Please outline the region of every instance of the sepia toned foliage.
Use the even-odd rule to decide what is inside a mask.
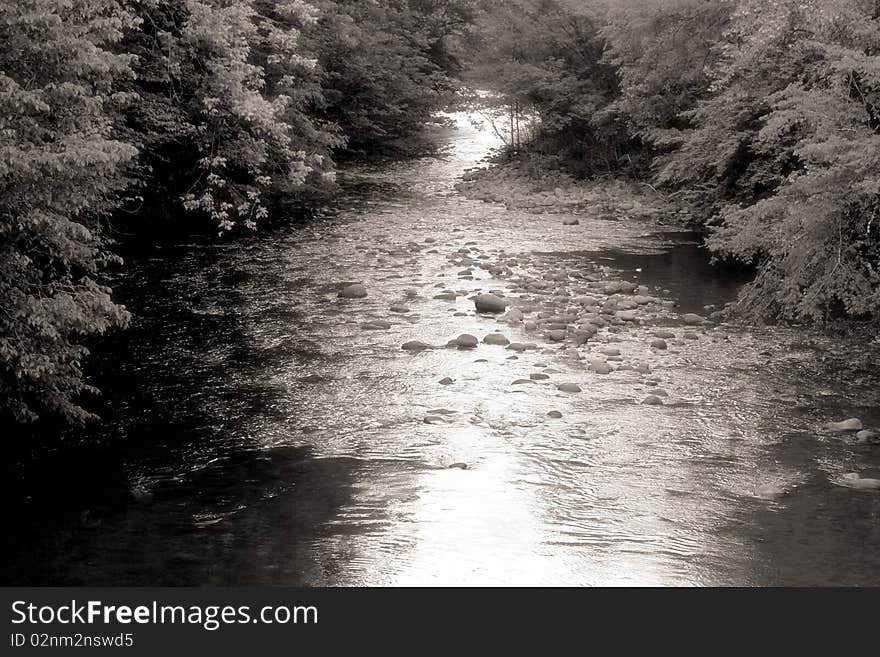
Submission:
[[[0,3],[0,246],[0,414],[27,421],[46,411],[79,422],[90,416],[75,402],[77,395],[92,388],[81,378],[85,337],[126,323],[127,311],[112,302],[109,290],[97,281],[97,270],[110,259],[101,237],[98,218],[113,210],[115,197],[124,185],[125,165],[135,156],[135,148],[111,137],[111,114],[116,103],[126,100],[113,91],[116,79],[132,75],[130,55],[110,52],[126,30],[136,27],[136,19],[113,0],[25,0]]]
[[[665,184],[687,190],[715,229],[708,243],[716,252],[758,264],[758,277],[742,294],[742,308],[760,316],[822,321],[842,316],[867,316],[880,311],[880,228],[877,224],[880,185],[880,142],[877,104],[880,99],[880,28],[876,3],[863,0],[842,0],[837,2],[748,0],[739,2],[712,73],[714,81],[707,95],[687,116],[694,128],[679,135],[677,150],[660,163],[658,179]]]

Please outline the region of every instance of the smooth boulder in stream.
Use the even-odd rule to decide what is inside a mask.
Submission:
[[[499,313],[503,313],[509,304],[507,301],[493,294],[490,293],[486,294],[481,294],[474,298],[475,307],[478,312]]]
[[[497,333],[490,333],[484,337],[483,342],[488,345],[495,345],[506,346],[510,344],[510,342],[503,334]]]
[[[408,351],[420,351],[432,348],[432,345],[416,340],[412,341],[408,341],[402,345],[402,349]]]
[[[355,299],[367,297],[367,291],[364,285],[357,283],[345,287],[337,294],[341,298]]]

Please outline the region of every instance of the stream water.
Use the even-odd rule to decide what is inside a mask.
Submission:
[[[494,137],[459,118],[443,156],[350,171],[337,207],[318,223],[288,227],[229,243],[178,245],[131,263],[116,288],[136,317],[133,327],[97,358],[108,403],[106,422],[74,464],[63,453],[40,474],[69,499],[32,492],[15,502],[4,544],[3,579],[6,584],[608,585],[880,584],[880,493],[841,486],[843,473],[879,476],[880,446],[821,429],[825,422],[857,416],[869,427],[880,424],[876,370],[869,361],[852,371],[824,366],[825,342],[788,330],[699,327],[697,339],[672,341],[662,353],[647,346],[652,328],[684,331],[679,314],[732,300],[737,284],[709,268],[699,244],[690,234],[664,232],[649,220],[617,221],[581,216],[579,226],[563,226],[560,214],[530,214],[464,198],[452,185],[495,145]],[[454,260],[462,253],[536,276],[561,274],[567,285],[602,266],[674,303],[617,332],[602,332],[581,351],[617,347],[611,363],[647,362],[649,375],[624,368],[601,376],[536,335],[475,313],[472,300],[433,298],[441,291],[510,290],[511,276],[498,278],[477,267],[469,279]],[[481,337],[496,329],[515,341],[539,343],[539,350],[516,354],[500,346],[406,352],[400,346],[411,339],[441,346],[463,332]],[[369,290],[364,299],[338,299],[340,284],[359,281]],[[639,403],[657,386],[669,393],[661,406]],[[527,386],[510,383],[547,369],[549,378]],[[558,382],[576,382],[582,393],[560,393]],[[391,322],[389,329],[363,327],[375,320]],[[391,304],[406,304],[409,313],[390,312]]]

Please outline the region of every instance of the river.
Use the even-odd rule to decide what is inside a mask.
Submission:
[[[582,215],[578,226],[563,226],[560,215],[520,212],[462,197],[453,184],[495,146],[495,137],[457,116],[442,156],[350,170],[335,206],[321,221],[275,229],[240,241],[169,246],[132,262],[116,283],[122,301],[136,314],[133,326],[96,357],[108,404],[104,426],[91,430],[92,446],[60,454],[40,470],[52,493],[32,491],[14,502],[4,549],[3,583],[117,585],[737,585],[880,584],[880,493],[842,486],[844,473],[879,476],[880,446],[821,429],[829,421],[858,416],[868,427],[880,425],[880,388],[873,363],[838,369],[826,359],[826,348],[848,346],[791,329],[700,326],[693,340],[671,340],[667,351],[648,348],[652,329],[685,332],[679,315],[733,299],[737,285],[711,269],[695,238],[646,221],[614,221]],[[645,285],[665,301],[638,323],[598,335],[582,352],[614,348],[609,363],[647,363],[650,374],[623,367],[600,376],[536,334],[476,313],[466,293],[510,289],[519,276],[549,277],[562,285],[585,285],[596,271]],[[475,350],[437,348],[414,353],[400,349],[410,339],[441,346],[463,332],[481,337],[496,329],[514,341],[539,343],[539,349],[520,353],[483,343]],[[338,299],[337,291],[346,282],[363,282],[369,293],[364,299]],[[462,256],[507,270],[500,276],[459,262]],[[655,387],[667,392],[659,406],[640,403]],[[434,298],[444,289],[464,292],[453,300]],[[576,383],[581,393],[560,392],[558,382]],[[390,312],[391,304],[405,304],[410,312]],[[532,384],[510,384],[546,372]]]

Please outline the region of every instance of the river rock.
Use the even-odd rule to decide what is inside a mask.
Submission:
[[[474,298],[475,307],[478,312],[499,313],[504,312],[509,303],[505,300],[493,294],[481,294]]]
[[[604,292],[609,295],[621,293],[630,294],[636,290],[636,284],[626,281],[609,281],[604,284]]]
[[[652,333],[654,337],[662,339],[673,339],[677,336],[674,332],[666,330],[657,330]]]
[[[361,325],[361,328],[365,330],[386,330],[391,327],[391,323],[383,320],[376,320],[374,321],[366,322]]]
[[[697,314],[693,313],[685,313],[681,318],[683,322],[687,325],[695,326],[703,324],[704,318]]]
[[[606,362],[602,360],[598,359],[594,359],[590,361],[589,366],[592,371],[598,374],[609,374],[613,371],[611,366]]]
[[[826,424],[825,428],[833,432],[861,431],[863,428],[862,422],[856,418],[850,418],[839,422],[831,422]]]
[[[537,349],[537,344],[533,343],[527,343],[511,342],[507,347],[507,349],[517,352],[524,352],[530,349]]]
[[[394,304],[390,306],[390,312],[401,313],[409,313],[410,309],[406,306],[402,304]]]
[[[495,345],[506,346],[510,344],[510,341],[503,335],[499,333],[490,333],[484,337],[483,342],[488,345]]]
[[[647,405],[662,405],[663,403],[662,399],[656,395],[648,395],[642,402],[642,404]]]
[[[420,341],[414,340],[416,341],[408,341],[402,345],[402,349],[408,351],[419,351],[429,349],[431,348],[431,345]]]
[[[607,356],[616,357],[621,355],[621,351],[616,348],[607,347],[599,350],[599,352]]]
[[[467,470],[469,466],[465,463],[457,462],[458,463],[449,464],[448,469],[454,469]]]
[[[517,379],[512,382],[511,385],[531,384],[535,384],[536,382],[530,379]]]
[[[581,343],[583,343],[587,341],[594,336],[595,336],[598,330],[595,326],[591,324],[586,324],[588,325],[578,326],[574,331],[574,335],[580,338],[582,338]]]
[[[450,385],[454,383],[454,380],[448,377],[445,377],[439,381],[439,384],[444,385]]]
[[[357,283],[345,287],[337,294],[341,298],[345,298],[352,299],[363,298],[367,296],[367,291],[364,285]]]
[[[663,350],[667,350],[667,343],[662,339],[655,339],[650,342],[650,346],[655,349]]]
[[[579,225],[579,220],[575,218],[567,218],[569,219],[564,219],[563,222],[562,222],[564,226],[570,226]]]
[[[511,323],[517,323],[522,321],[524,317],[523,311],[517,308],[513,308],[504,315],[501,319],[504,321]]]
[[[628,322],[637,322],[637,315],[634,311],[630,310],[619,310],[614,313],[617,318],[623,321]]]
[[[478,347],[478,341],[476,337],[472,335],[468,334],[462,334],[456,338],[455,342],[458,347],[464,349],[472,349]]]
[[[566,336],[566,331],[563,329],[556,329],[549,331],[548,336],[550,340],[558,342],[564,341]]]
[[[547,416],[554,419],[559,419],[563,417],[561,412],[553,410],[553,411],[548,411]]]
[[[550,378],[549,375],[542,373],[532,373],[529,375],[530,379],[537,381],[540,380],[547,380]]]
[[[880,434],[876,431],[868,429],[864,429],[857,432],[855,437],[860,441],[866,441],[871,440],[880,436]]]
[[[572,383],[562,383],[557,385],[557,390],[568,393],[579,393],[583,390],[577,385]]]

